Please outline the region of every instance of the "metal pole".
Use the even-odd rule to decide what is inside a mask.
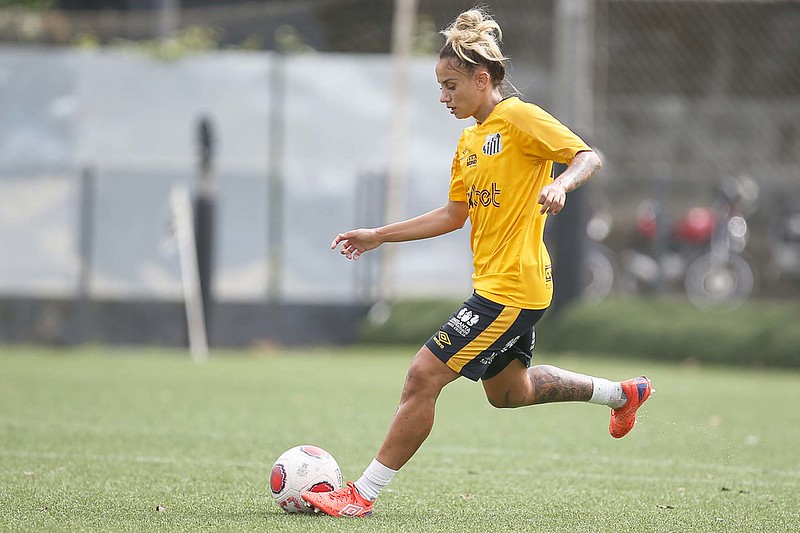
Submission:
[[[669,192],[670,172],[668,165],[661,165],[657,166],[653,186],[655,205],[655,212],[656,234],[654,239],[652,252],[658,266],[658,275],[655,286],[656,293],[663,293],[666,288],[666,279],[663,266],[666,253],[668,248],[669,234],[669,226],[667,209]]]
[[[202,117],[198,123],[198,139],[200,158],[200,171],[194,205],[194,228],[199,279],[204,312],[204,323],[207,334],[211,331],[210,325],[213,305],[213,250],[215,214],[215,192],[213,184],[213,168],[214,140],[212,123],[208,117]]]
[[[94,228],[93,224],[95,187],[95,172],[91,166],[87,166],[82,169],[80,178],[79,231],[78,249],[79,253],[79,266],[77,292],[77,315],[78,331],[75,337],[76,342],[86,342],[90,336],[90,325],[89,306],[92,264]]]
[[[408,125],[407,118],[411,51],[417,6],[417,0],[395,0],[392,49],[394,60],[395,74],[394,79],[393,118],[390,142],[389,165],[386,181],[384,223],[396,222],[403,216],[404,194],[405,153]],[[394,286],[396,255],[396,248],[390,244],[382,250],[378,290],[378,304],[387,307],[394,297]]]
[[[87,166],[81,170],[80,191],[79,252],[80,257],[78,281],[78,295],[80,299],[86,299],[90,293],[93,228],[94,194],[95,173],[93,167]]]
[[[585,136],[591,136],[594,129],[594,102],[593,71],[595,59],[594,37],[595,17],[595,0],[557,0],[555,7],[555,59],[554,63],[555,73],[554,101],[556,111],[560,120]]]
[[[283,176],[283,164],[285,125],[286,60],[284,54],[278,52],[272,56],[272,68],[270,96],[270,109],[268,159],[267,206],[267,290],[268,300],[280,301],[282,280],[283,226],[284,193]]]
[[[593,136],[593,88],[595,0],[557,0],[555,6],[555,38],[554,107],[558,118],[587,141]],[[585,260],[586,231],[586,191],[579,189],[568,194],[566,207],[559,215],[548,220],[548,226],[552,226],[554,275],[555,290],[553,304],[553,311],[561,309],[580,297],[583,286],[583,264]],[[565,169],[564,165],[555,165],[554,170],[556,176]]]
[[[177,240],[188,331],[189,346],[192,357],[195,361],[202,361],[208,358],[208,347],[198,265],[196,243],[194,238],[192,205],[189,193],[184,185],[173,186],[170,196],[170,204],[176,241]]]
[[[165,39],[171,37],[175,32],[179,26],[180,4],[180,0],[158,0],[157,31],[158,38]]]

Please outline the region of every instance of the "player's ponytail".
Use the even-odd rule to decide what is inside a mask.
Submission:
[[[458,62],[459,66],[471,72],[480,67],[485,68],[489,74],[493,85],[498,86],[502,85],[506,74],[506,58],[501,51],[499,43],[502,39],[502,32],[497,22],[493,20],[491,16],[478,7],[460,14],[452,24],[441,32],[447,40],[439,52],[439,59],[450,58]]]

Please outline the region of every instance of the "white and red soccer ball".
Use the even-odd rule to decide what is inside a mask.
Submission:
[[[336,490],[342,487],[342,476],[341,471],[336,461],[331,454],[319,447],[311,445],[300,445],[286,451],[278,458],[272,468],[270,476],[270,490],[277,504],[285,511],[289,513],[309,513],[313,510],[306,506],[300,496],[304,491],[323,492]]]

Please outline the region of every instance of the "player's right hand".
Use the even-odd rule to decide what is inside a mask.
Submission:
[[[331,249],[335,249],[340,245],[340,253],[350,260],[357,260],[360,255],[379,246],[381,243],[378,233],[375,229],[364,229],[362,228],[338,234],[331,244]]]

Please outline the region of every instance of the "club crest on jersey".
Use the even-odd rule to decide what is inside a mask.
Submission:
[[[494,133],[486,136],[485,144],[483,146],[482,151],[485,155],[490,156],[494,155],[498,153],[502,150],[501,133]]]

